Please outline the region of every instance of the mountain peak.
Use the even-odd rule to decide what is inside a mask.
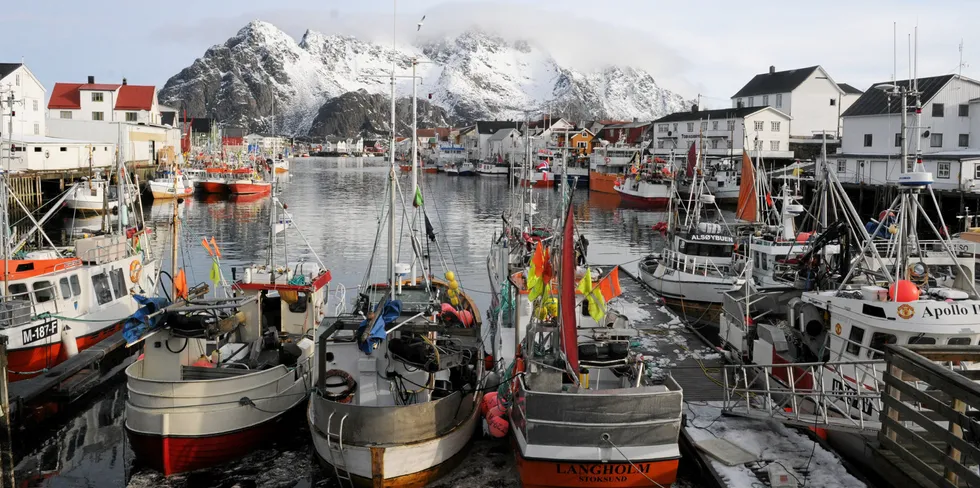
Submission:
[[[315,119],[320,121],[318,133],[325,127],[380,127],[380,123],[331,125],[324,110],[373,110],[379,99],[365,95],[388,95],[392,58],[396,65],[396,90],[399,97],[411,95],[412,58],[419,59],[415,72],[421,79],[417,88],[419,98],[449,111],[447,116],[459,123],[485,118],[519,118],[527,108],[559,103],[573,120],[595,118],[652,119],[689,105],[681,97],[657,85],[652,76],[642,70],[625,66],[608,66],[601,69],[581,71],[559,64],[547,51],[525,40],[509,40],[478,28],[428,42],[418,47],[401,45],[398,49],[345,35],[326,35],[311,29],[306,31],[298,42],[270,23],[256,20],[249,23],[223,45],[216,46],[190,66],[169,80],[160,93],[161,102],[186,107],[190,116],[212,116],[231,124],[240,124],[251,129],[268,130],[271,125],[272,105],[276,104],[276,127],[291,134],[309,133]],[[327,103],[345,94],[365,90],[360,96],[344,98],[343,103]]]

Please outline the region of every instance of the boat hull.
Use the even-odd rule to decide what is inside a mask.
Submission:
[[[161,188],[151,187],[151,193],[154,199],[162,200],[187,197],[193,194],[193,188],[183,188],[178,192],[173,192],[173,187],[167,188]]]
[[[715,328],[719,327],[723,303],[724,293],[733,287],[734,279],[725,277],[704,276],[678,271],[669,271],[662,265],[658,264],[651,268],[641,262],[640,271],[640,278],[660,296],[664,299],[666,305],[682,320]]]
[[[519,448],[515,449],[517,468],[523,488],[582,488],[589,487],[618,488],[651,487],[651,479],[662,486],[667,487],[676,482],[679,459],[661,459],[649,461],[634,460],[630,462],[590,462],[555,460],[524,459]]]
[[[426,167],[422,169],[424,173],[438,173],[439,169],[436,167]]]
[[[617,180],[621,178],[619,175],[602,173],[591,171],[589,174],[589,190],[602,193],[618,194],[615,188]]]
[[[228,186],[226,182],[222,180],[206,180],[199,183],[199,188],[203,191],[207,193],[224,193],[228,192]]]
[[[248,195],[269,193],[271,190],[271,184],[264,182],[253,182],[235,181],[227,184],[229,192],[236,195]]]
[[[14,382],[33,378],[41,374],[45,369],[53,367],[67,359],[63,354],[63,343],[56,337],[53,342],[42,345],[8,350],[7,354],[8,370],[7,378],[9,382]],[[122,322],[118,322],[84,336],[76,338],[76,344],[79,352],[94,346],[122,329]]]
[[[623,203],[640,206],[655,207],[659,207],[666,206],[669,202],[669,197],[645,197],[622,191],[616,191],[620,196]]]

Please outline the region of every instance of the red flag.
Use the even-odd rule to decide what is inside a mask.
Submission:
[[[579,367],[577,337],[577,308],[575,302],[576,289],[575,276],[574,219],[571,205],[569,205],[562,242],[560,276],[560,308],[561,346],[570,367],[576,376],[574,381],[578,382]]]
[[[595,287],[600,289],[603,297],[607,302],[619,296],[622,292],[619,279],[619,267],[615,266],[604,278],[602,278]]]
[[[693,177],[695,168],[697,161],[697,153],[695,145],[695,142],[692,142],[689,151],[687,159],[688,164],[687,167],[687,177]]]

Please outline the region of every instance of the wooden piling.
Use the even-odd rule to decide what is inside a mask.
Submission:
[[[8,337],[0,334],[0,471],[4,472],[0,482],[0,486],[5,487],[16,488],[16,483],[14,471],[14,465],[9,398],[7,371],[7,350]]]

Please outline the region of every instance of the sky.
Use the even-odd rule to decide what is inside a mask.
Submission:
[[[658,0],[502,0],[493,2],[470,0],[322,0],[318,2],[294,0],[212,0],[168,4],[111,0],[48,0],[6,4],[0,25],[0,62],[24,61],[49,90],[56,81],[84,81],[89,74],[101,82],[119,82],[125,76],[130,83],[163,85],[167,79],[192,63],[213,45],[222,43],[252,19],[271,22],[298,40],[308,28],[326,34],[350,34],[366,40],[391,43],[394,9],[399,43],[449,35],[476,26],[510,39],[526,39],[548,50],[560,62],[583,70],[615,64],[647,69],[661,86],[691,98],[701,95],[703,107],[729,106],[729,98],[753,76],[775,66],[778,71],[821,64],[835,81],[848,83],[864,90],[874,83],[891,79],[893,71],[893,29],[897,30],[897,77],[909,78],[909,36],[918,25],[918,72],[920,77],[955,72],[980,80],[980,31],[971,25],[980,15],[980,2],[969,0],[833,0],[806,2],[781,0],[669,2]],[[416,34],[416,22],[425,14],[423,29]],[[963,42],[962,68],[959,46]]]

